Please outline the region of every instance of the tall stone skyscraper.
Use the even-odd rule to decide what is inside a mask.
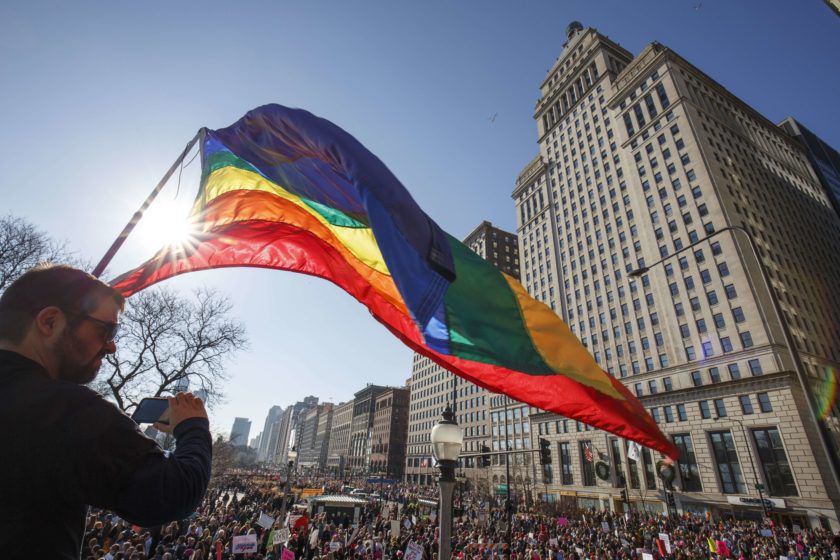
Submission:
[[[828,526],[837,531],[840,494],[836,472],[836,410],[824,392],[835,382],[840,356],[840,222],[798,142],[696,67],[663,45],[651,42],[637,57],[603,35],[576,22],[569,26],[565,46],[543,81],[535,111],[540,152],[514,189],[523,280],[530,293],[557,311],[601,365],[634,392],[682,452],[674,488],[675,503],[679,510],[758,519],[766,512],[781,522]],[[632,507],[664,511],[666,494],[654,467],[660,458],[646,449],[629,461],[625,441],[551,413],[531,415],[532,437],[550,439],[553,459],[538,482],[543,499],[621,510],[621,481],[626,480]],[[607,481],[595,476],[594,464],[601,460],[612,466]]]

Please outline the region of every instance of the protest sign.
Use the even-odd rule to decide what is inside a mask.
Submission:
[[[256,534],[251,534],[247,535],[242,535],[234,536],[232,540],[232,554],[241,554],[257,552],[257,538]]]
[[[295,553],[291,550],[287,548],[284,548],[281,554],[280,560],[294,560],[295,558]]]
[[[257,524],[264,528],[268,529],[272,526],[274,522],[274,518],[268,515],[261,511]]]
[[[659,538],[664,544],[666,550],[669,555],[672,551],[671,547],[670,538],[668,534],[664,533],[659,533]]]
[[[558,544],[558,539],[556,538],[550,538],[549,541],[549,545],[552,546],[557,546]]]
[[[339,551],[341,547],[341,543],[337,541],[331,541],[329,544],[329,548],[331,552],[335,552]]]
[[[423,550],[422,546],[412,541],[410,541],[407,546],[404,555],[404,560],[423,560]]]
[[[564,526],[568,525],[569,522],[567,517],[560,517],[558,520],[558,524],[562,526]]]
[[[772,530],[768,529],[761,529],[760,531],[760,535],[763,537],[771,537],[774,535],[773,534]]]
[[[608,533],[610,530],[610,526],[608,521],[603,521],[602,520],[601,525],[603,532]]]
[[[652,554],[651,553],[643,552],[642,555],[642,560],[654,560],[654,558]]]
[[[398,520],[391,520],[391,536],[394,537],[398,538],[400,534],[400,524]]]

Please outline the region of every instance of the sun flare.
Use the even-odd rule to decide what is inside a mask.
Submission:
[[[194,223],[189,218],[189,206],[175,201],[158,200],[154,202],[137,225],[137,235],[147,248],[155,250],[170,246],[183,245],[193,238],[197,230]]]

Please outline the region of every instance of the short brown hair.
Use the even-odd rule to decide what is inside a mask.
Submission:
[[[95,309],[104,298],[111,297],[123,309],[125,299],[117,290],[95,277],[81,270],[65,265],[43,264],[29,270],[13,282],[0,297],[0,338],[16,343],[22,341],[34,317],[43,309],[50,306],[55,306],[72,313],[89,313]]]

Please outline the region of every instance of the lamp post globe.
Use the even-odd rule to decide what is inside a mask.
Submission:
[[[440,476],[438,480],[440,492],[439,534],[438,560],[450,560],[451,552],[451,538],[453,503],[453,497],[455,482],[455,472],[463,441],[463,435],[462,431],[455,421],[451,408],[447,405],[440,419],[433,428],[431,434],[431,440],[434,457],[440,470]]]

